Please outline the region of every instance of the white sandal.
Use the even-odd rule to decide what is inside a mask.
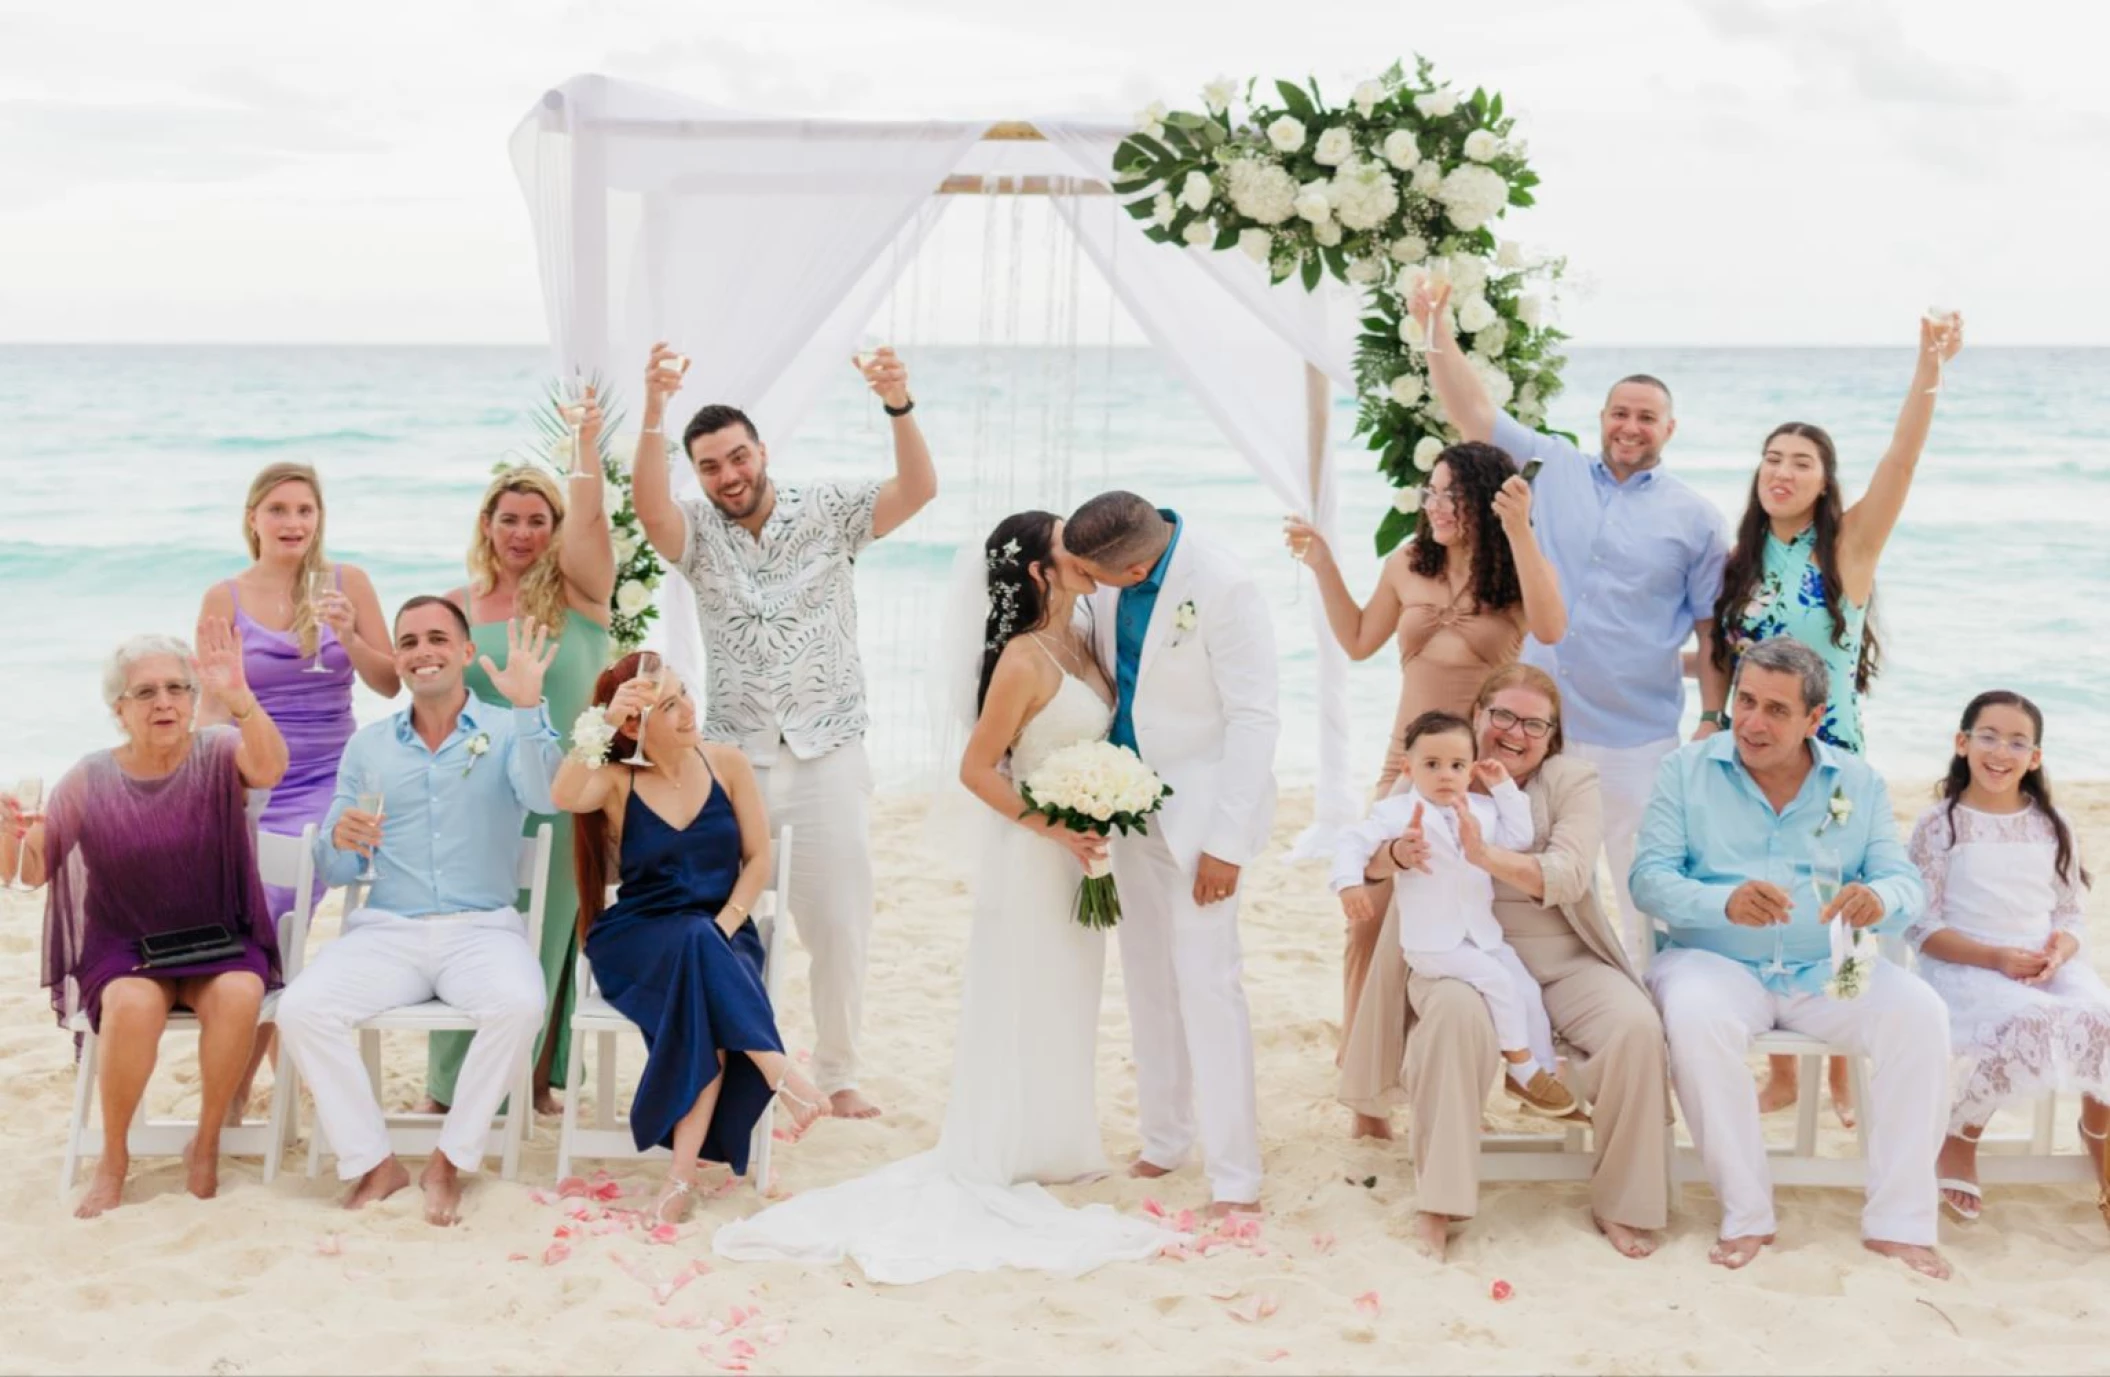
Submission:
[[[2099,1171],[2097,1207],[2106,1224],[2110,1226],[2110,1153],[2106,1153],[2103,1166]],[[2099,1143],[2110,1142],[2110,1128],[2101,1134],[2089,1133],[2084,1122],[2077,1124],[2080,1134],[2086,1139]]]
[[[1969,1208],[1959,1205],[1946,1194],[1941,1195],[1941,1206],[1964,1222],[1976,1221],[1982,1214],[1983,1189],[1976,1183],[1956,1178],[1945,1178],[1937,1181],[1938,1189],[1943,1192],[1951,1192],[1968,1197],[1972,1202]]]

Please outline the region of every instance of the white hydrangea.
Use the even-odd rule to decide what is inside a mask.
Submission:
[[[1484,296],[1475,293],[1465,297],[1457,306],[1457,317],[1460,328],[1469,333],[1476,333],[1486,329],[1498,319],[1498,314]]]
[[[1514,398],[1515,386],[1506,369],[1479,358],[1473,358],[1467,362],[1480,381],[1492,404],[1499,409],[1506,409]]]
[[[1183,181],[1179,198],[1180,203],[1188,209],[1199,212],[1207,209],[1214,195],[1213,185],[1208,175],[1200,170],[1193,170],[1187,173]]]
[[[1535,294],[1524,294],[1517,299],[1516,314],[1519,321],[1529,329],[1537,329],[1541,327],[1543,319],[1543,300]]]
[[[1445,260],[1445,274],[1457,293],[1462,296],[1482,291],[1487,283],[1488,269],[1485,260],[1467,253],[1455,253]]]
[[[1481,129],[1470,132],[1464,141],[1463,150],[1466,157],[1476,162],[1487,163],[1499,156],[1502,150],[1501,140],[1492,131]]]
[[[1391,399],[1400,406],[1410,408],[1421,401],[1426,391],[1422,378],[1414,373],[1401,373],[1392,379],[1388,388]]]
[[[1333,126],[1322,131],[1316,143],[1313,154],[1314,160],[1323,166],[1338,166],[1354,154],[1354,144],[1351,131],[1343,126]]]
[[[1216,235],[1214,223],[1200,218],[1189,223],[1182,232],[1183,241],[1190,246],[1203,246],[1212,243]]]
[[[1498,319],[1474,333],[1473,346],[1474,351],[1484,357],[1491,359],[1497,358],[1505,351],[1508,341],[1508,324]]]
[[[1350,261],[1346,275],[1350,282],[1360,285],[1366,285],[1380,281],[1384,277],[1385,267],[1381,259],[1366,257],[1358,257]]]
[[[1396,490],[1393,499],[1394,509],[1404,514],[1414,514],[1420,511],[1422,503],[1421,489],[1417,486],[1408,486]]]
[[[1417,443],[1413,453],[1412,460],[1417,469],[1424,473],[1431,472],[1445,445],[1438,437],[1426,436]]]
[[[1294,199],[1293,210],[1297,216],[1316,226],[1332,219],[1332,205],[1324,182],[1315,180],[1304,184]]]
[[[1509,184],[1499,173],[1487,167],[1470,163],[1459,166],[1443,177],[1434,194],[1445,207],[1451,221],[1459,230],[1468,232],[1482,228],[1508,205]]]
[[[1392,167],[1403,172],[1412,171],[1420,161],[1420,151],[1413,133],[1407,130],[1396,130],[1387,135],[1382,145],[1383,156]]]
[[[1397,262],[1407,265],[1412,265],[1420,262],[1426,257],[1429,245],[1426,239],[1419,235],[1409,234],[1392,241],[1388,248],[1389,255]]]
[[[1505,239],[1499,241],[1495,262],[1497,267],[1504,270],[1517,270],[1525,267],[1525,259],[1523,249],[1517,241]]]
[[[1315,242],[1324,247],[1334,247],[1341,243],[1343,236],[1343,230],[1339,221],[1331,219],[1313,224],[1312,232]]]
[[[615,603],[616,610],[626,616],[636,616],[650,604],[650,592],[641,582],[629,580],[622,583],[617,592]]]
[[[1205,107],[1211,112],[1222,113],[1228,110],[1231,100],[1236,96],[1237,84],[1229,77],[1219,77],[1207,83],[1203,88],[1203,96]]]
[[[1351,102],[1362,117],[1369,118],[1373,112],[1375,107],[1384,98],[1384,88],[1378,80],[1366,80],[1357,86],[1351,96]]]
[[[1153,198],[1152,207],[1153,211],[1152,222],[1159,227],[1169,227],[1175,217],[1175,203],[1173,198],[1168,192],[1160,192]]]
[[[1240,232],[1238,240],[1238,248],[1255,262],[1264,266],[1268,263],[1272,246],[1272,236],[1263,228],[1248,228]]]
[[[1282,115],[1268,125],[1266,134],[1271,146],[1281,153],[1292,153],[1301,149],[1306,139],[1306,128],[1302,122],[1290,115]]]
[[[1425,160],[1416,165],[1411,176],[1411,185],[1413,190],[1423,195],[1433,195],[1442,183],[1442,169],[1435,160]]]
[[[1438,119],[1448,117],[1458,108],[1459,97],[1447,87],[1416,96],[1414,102],[1417,110],[1425,117]]]
[[[1225,167],[1226,188],[1231,203],[1240,215],[1261,225],[1279,224],[1291,218],[1299,188],[1294,178],[1278,165],[1253,158],[1240,158]]]
[[[1351,230],[1364,230],[1376,228],[1390,218],[1398,208],[1399,200],[1396,184],[1392,175],[1381,165],[1360,159],[1353,159],[1339,167],[1329,185],[1328,195],[1335,214],[1343,226]]]

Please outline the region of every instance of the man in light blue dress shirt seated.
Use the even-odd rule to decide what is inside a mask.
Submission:
[[[276,1025],[312,1095],[341,1178],[356,1183],[343,1203],[355,1209],[409,1185],[409,1172],[395,1157],[353,1031],[355,1024],[389,1009],[438,998],[474,1017],[478,1025],[423,1183],[428,1221],[444,1226],[458,1219],[462,1174],[479,1170],[491,1119],[520,1076],[545,1011],[543,976],[515,901],[522,824],[527,814],[555,812],[549,789],[563,752],[542,700],[543,677],[557,648],[544,627],[510,623],[505,668],[482,661],[495,686],[515,707],[507,713],[470,695],[463,678],[475,650],[464,614],[451,601],[419,596],[399,611],[394,628],[396,669],[413,696],[409,708],[358,730],[342,755],[334,801],[318,838],[318,867],[330,885],[349,884],[370,857],[375,877],[364,906],[344,918],[342,937],[326,946],[281,996]],[[379,816],[356,805],[370,793],[383,796]]]
[[[1677,745],[1684,706],[1683,646],[1696,635],[1702,717],[1694,739],[1710,735],[1722,726],[1728,676],[1711,662],[1712,617],[1728,546],[1724,517],[1711,502],[1662,469],[1662,451],[1677,430],[1670,390],[1654,376],[1634,374],[1613,385],[1600,412],[1601,453],[1587,456],[1566,439],[1530,429],[1544,418],[1535,399],[1520,401],[1512,418],[1461,352],[1447,322],[1448,288],[1415,294],[1414,315],[1428,323],[1430,386],[1464,440],[1495,444],[1522,466],[1541,461],[1533,492],[1534,525],[1539,542],[1557,572],[1568,615],[1567,634],[1556,647],[1528,640],[1520,658],[1553,676],[1560,690],[1566,751],[1595,764],[1599,773],[1605,841],[1630,955],[1639,960],[1648,942],[1647,927],[1626,887],[1634,840],[1659,764]]]
[[[1711,1260],[1732,1270],[1747,1265],[1776,1234],[1776,1221],[1757,1093],[1745,1059],[1753,1036],[1778,1028],[1808,1035],[1871,1059],[1863,1243],[1932,1277],[1946,1278],[1948,1266],[1934,1249],[1939,1211],[1935,1168],[1950,1108],[1947,1006],[1916,974],[1884,959],[1858,996],[1832,995],[1832,919],[1881,933],[1900,933],[1926,903],[1920,875],[1900,844],[1887,788],[1866,761],[1815,739],[1827,700],[1828,675],[1816,652],[1784,636],[1745,651],[1734,688],[1733,733],[1687,744],[1663,762],[1641,831],[1630,883],[1635,900],[1660,926],[1659,946],[1645,979],[1663,1014],[1674,1087],[1724,1216]]]

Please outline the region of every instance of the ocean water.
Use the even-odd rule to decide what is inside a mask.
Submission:
[[[460,584],[478,496],[494,461],[524,446],[548,355],[528,347],[0,346],[0,491],[0,783],[32,771],[50,776],[114,736],[99,694],[99,662],[121,637],[146,630],[190,634],[204,589],[244,567],[240,502],[256,468],[285,457],[316,464],[326,480],[330,553],[368,568],[387,604]],[[1953,364],[1911,500],[1881,564],[1876,608],[1888,662],[1866,706],[1872,757],[1885,770],[1923,779],[1941,770],[1957,713],[1972,693],[1998,684],[2031,694],[2049,714],[2047,759],[2065,777],[2110,777],[2103,690],[2110,677],[2110,349],[1982,349]],[[1279,545],[1280,508],[1177,380],[1145,349],[905,349],[943,482],[936,504],[860,560],[862,631],[875,723],[871,743],[883,781],[905,787],[928,763],[919,685],[953,550],[1005,512],[1032,505],[1062,510],[1107,485],[1136,489],[1249,554],[1278,621],[1284,726],[1278,768],[1286,783],[1310,780],[1315,756],[1313,588]],[[1644,369],[1670,381],[1681,420],[1667,463],[1735,519],[1765,432],[1788,418],[1819,421],[1838,439],[1849,502],[1860,492],[1885,446],[1912,362],[1905,349],[1575,349],[1553,421],[1592,439],[1597,401],[1613,378]],[[886,474],[891,462],[884,420],[849,369],[794,435],[767,439],[778,479]],[[1389,496],[1365,452],[1348,447],[1353,404],[1341,396],[1335,414],[1345,562],[1351,587],[1367,596],[1378,568],[1368,535]],[[1398,682],[1390,648],[1350,671],[1357,773],[1375,773]],[[361,690],[362,720],[388,709]],[[710,401],[693,382],[682,406]]]

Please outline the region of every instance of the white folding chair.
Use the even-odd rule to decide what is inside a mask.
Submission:
[[[277,921],[284,979],[290,981],[296,973],[311,914],[316,827],[311,824],[297,837],[264,832],[256,833],[257,865],[264,884],[291,887],[295,907]],[[90,1134],[101,1135],[98,1098],[99,1040],[84,1011],[69,1018],[67,1029],[81,1036],[73,1104],[59,1187],[62,1200],[71,1194]],[[262,1157],[266,1183],[275,1179],[288,1122],[291,1087],[282,1078],[274,1082],[269,1118],[222,1129],[222,1155]],[[195,1120],[148,1117],[144,1094],[127,1133],[127,1149],[132,1156],[178,1157],[197,1130]],[[168,1014],[166,1031],[198,1031],[195,1014],[178,1009]],[[259,1013],[259,1026],[272,1023],[279,993],[266,992]]]
[[[380,1034],[386,1031],[427,1033],[452,1031],[475,1033],[477,1025],[469,1015],[437,998],[383,1012],[358,1024],[362,1053],[377,1100],[382,1091]],[[512,1092],[493,1121],[487,1149],[501,1155],[503,1178],[512,1179],[517,1173],[521,1146],[533,1121],[532,1071],[534,1059],[532,1051],[523,1056]],[[546,908],[549,862],[553,845],[553,826],[546,822],[520,843],[515,873],[517,886],[530,892],[525,939],[531,952],[539,953]],[[435,1150],[444,1115],[399,1112],[386,1114],[391,1150],[403,1155],[425,1155]],[[319,1120],[310,1136],[306,1175],[317,1176],[326,1138]],[[363,905],[367,885],[357,882],[346,888],[344,910],[347,916]]]
[[[619,1035],[637,1033],[633,1024],[598,992],[583,946],[576,959],[574,986],[577,992],[570,1028],[572,1033],[566,1083],[569,1088],[564,1108],[557,1168],[558,1180],[569,1176],[574,1157],[603,1160],[669,1157],[667,1149],[656,1147],[640,1153],[616,1101],[616,1055]],[[786,826],[776,835],[773,878],[752,912],[764,951],[763,983],[774,1007],[778,983],[777,938],[789,913],[786,906],[793,842],[793,828]],[[771,1098],[756,1126],[750,1145],[749,1176],[758,1192],[767,1191],[770,1169],[774,1103]],[[596,1127],[586,1128],[579,1123],[579,1105],[587,1035],[596,1039]]]

